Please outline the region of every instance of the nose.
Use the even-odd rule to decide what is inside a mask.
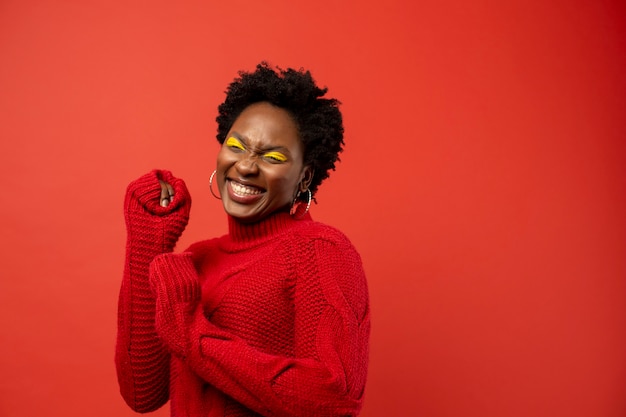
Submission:
[[[245,176],[249,176],[258,174],[259,170],[255,155],[247,154],[240,159],[236,164],[236,168],[240,175]]]

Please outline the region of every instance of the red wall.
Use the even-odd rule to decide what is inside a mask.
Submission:
[[[186,180],[194,197],[192,219],[181,245],[225,232],[225,219],[219,203],[210,197],[207,186],[217,151],[214,117],[224,89],[239,69],[251,69],[262,58],[283,66],[305,66],[344,103],[347,149],[337,170],[321,189],[313,215],[346,231],[362,254],[369,278],[373,313],[371,367],[364,416],[585,416],[626,416],[626,134],[626,6],[617,0],[411,1],[229,1],[218,2],[4,1],[0,5],[0,214],[1,224],[0,257],[0,416],[131,416],[118,393],[113,364],[117,293],[121,277],[125,234],[121,210],[125,184],[152,167],[166,167]]]

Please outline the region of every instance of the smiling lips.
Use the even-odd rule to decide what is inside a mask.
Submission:
[[[229,180],[228,182],[230,190],[232,191],[231,195],[237,200],[243,202],[249,202],[251,198],[253,199],[265,191],[257,187],[244,185],[233,180]]]

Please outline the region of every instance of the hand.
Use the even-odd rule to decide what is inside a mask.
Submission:
[[[161,253],[171,251],[179,237],[182,233],[188,221],[191,204],[191,198],[183,180],[175,177],[169,171],[161,170],[154,170],[133,181],[128,186],[124,205],[125,209],[125,216],[129,238],[136,243],[141,242],[148,242]]]
[[[188,214],[191,203],[191,198],[183,180],[173,176],[171,172],[164,170],[153,170],[137,179],[129,184],[126,194],[127,200],[134,200],[141,207],[149,213],[161,216],[165,216],[182,207],[184,213]],[[174,198],[176,204],[172,205]]]
[[[175,193],[174,189],[171,184],[159,179],[159,183],[161,187],[160,203],[162,207],[166,207],[173,201]]]

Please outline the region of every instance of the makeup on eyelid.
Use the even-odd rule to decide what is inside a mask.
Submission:
[[[226,145],[230,147],[234,147],[239,149],[244,150],[244,148],[240,141],[237,139],[233,137],[229,137],[226,142]]]
[[[269,152],[264,154],[263,156],[265,157],[274,159],[281,162],[285,162],[287,159],[287,157],[283,154],[279,152],[274,152],[276,151],[272,152]]]
[[[271,151],[263,154],[264,157],[274,159],[278,161],[283,162],[287,161],[287,157],[283,154],[275,151]],[[244,146],[241,143],[237,138],[231,136],[227,139],[226,144],[227,146],[236,148],[241,150],[245,150]]]

